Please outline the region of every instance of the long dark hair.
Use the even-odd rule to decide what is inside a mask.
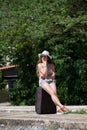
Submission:
[[[41,56],[40,56],[39,60],[37,62],[36,69],[36,73],[39,78],[38,66],[39,63],[42,63],[42,59],[43,55]],[[49,56],[47,56],[48,58],[47,62],[49,63],[47,64],[53,64],[53,63]]]

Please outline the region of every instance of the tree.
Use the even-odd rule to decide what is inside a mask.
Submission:
[[[65,0],[33,0],[35,1],[29,0],[19,0],[21,1],[14,0],[14,2],[10,0],[5,0],[0,2],[1,10],[1,14],[2,14],[0,23],[1,25],[1,39],[0,44],[2,43],[5,47],[5,54],[8,54],[13,64],[14,63],[19,64],[19,72],[20,82],[18,82],[18,87],[16,87],[16,91],[12,90],[11,94],[11,98],[15,104],[13,99],[17,97],[16,103],[17,105],[22,104],[34,104],[35,94],[35,89],[38,83],[37,78],[35,72],[36,61],[38,60],[38,54],[45,49],[49,50],[53,56],[53,60],[55,64],[57,73],[56,76],[56,81],[58,88],[58,92],[60,100],[64,103],[69,104],[86,104],[87,80],[86,82],[87,62],[87,57],[86,59],[87,51],[87,15],[86,0],[82,1],[83,0],[71,0],[73,1]],[[9,50],[6,50],[7,46]],[[82,5],[81,7],[80,9],[80,5]],[[80,94],[83,93],[83,95]]]

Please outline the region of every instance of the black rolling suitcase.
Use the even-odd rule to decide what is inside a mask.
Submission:
[[[35,102],[35,111],[39,114],[52,114],[56,113],[56,107],[52,100],[50,95],[44,90],[40,87],[37,87],[36,90],[36,95],[35,99],[36,97]]]

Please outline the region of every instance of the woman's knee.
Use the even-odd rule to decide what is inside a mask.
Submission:
[[[48,94],[49,92],[50,96],[55,95],[57,94],[49,87],[51,86],[44,86],[42,87]]]
[[[57,96],[56,92],[54,91],[52,91],[50,95],[52,96],[50,97]]]
[[[54,85],[52,85],[50,86],[54,94],[57,95],[57,93],[56,86]]]
[[[52,89],[51,91],[51,95],[57,95],[57,92],[56,91]]]

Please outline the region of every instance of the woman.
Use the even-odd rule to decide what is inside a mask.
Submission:
[[[37,73],[39,80],[39,86],[43,88],[46,92],[50,94],[51,97],[53,102],[54,102],[57,107],[57,113],[64,114],[62,113],[67,113],[68,111],[68,109],[64,106],[62,105],[58,98],[57,93],[55,81],[55,69],[53,63],[51,62],[51,58],[52,58],[49,54],[49,52],[45,50],[46,51],[44,51],[37,56],[39,56],[39,60],[37,64]]]

